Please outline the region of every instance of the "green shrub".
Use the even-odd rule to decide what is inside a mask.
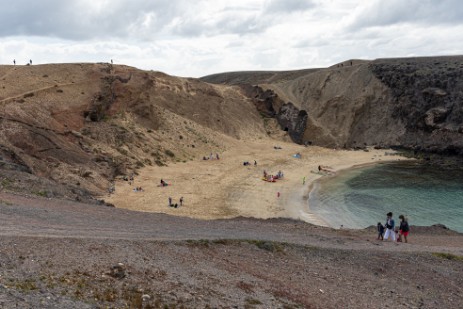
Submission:
[[[165,154],[168,156],[172,158],[175,157],[175,154],[171,151],[167,149],[166,151],[165,149]]]
[[[439,253],[432,253],[434,256],[445,259],[450,260],[463,261],[463,256],[460,256],[449,253],[437,252]]]

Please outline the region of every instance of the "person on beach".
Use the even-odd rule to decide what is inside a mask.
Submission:
[[[378,222],[377,224],[377,228],[378,234],[377,240],[383,240],[383,236],[385,228],[384,227],[381,223],[382,222]]]
[[[302,184],[305,185],[306,179],[305,175],[302,180]]]
[[[399,240],[402,241],[402,237],[403,235],[403,240],[406,244],[408,242],[407,239],[409,232],[409,227],[408,220],[403,216],[405,215],[400,215],[399,217],[400,221],[399,234]]]
[[[254,166],[257,166],[257,162],[258,161],[254,160]]]
[[[179,200],[180,207],[181,206],[183,206],[183,199],[184,201],[183,197],[183,195]]]
[[[390,212],[388,213],[387,214],[387,218],[385,226],[386,230],[384,236],[384,240],[387,240],[391,235],[391,239],[394,241],[396,241],[395,232],[394,233],[395,223],[393,219],[392,218],[393,214],[394,213]]]
[[[168,197],[168,203],[169,207],[172,207],[172,198],[170,197]]]

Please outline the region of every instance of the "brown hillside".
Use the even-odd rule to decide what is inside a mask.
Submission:
[[[227,139],[253,139],[266,135],[263,123],[252,102],[232,87],[211,85],[198,80],[174,77],[158,72],[148,72],[125,66],[114,66],[107,64],[51,64],[34,66],[0,66],[0,125],[2,133],[0,137],[0,165],[2,169],[2,188],[13,190],[25,190],[39,195],[76,197],[105,192],[112,186],[111,182],[116,176],[129,174],[146,165],[164,165],[171,161],[187,161],[209,152],[220,152],[227,148]]]
[[[371,61],[351,60],[337,64],[325,69],[287,72],[239,72],[219,74],[204,77],[202,80],[213,83],[230,84],[240,84],[262,112],[278,119],[280,126],[288,131],[293,141],[331,147],[362,148],[366,146],[379,146],[384,147],[397,146],[408,149],[445,154],[463,154],[463,56],[436,57],[383,59]]]

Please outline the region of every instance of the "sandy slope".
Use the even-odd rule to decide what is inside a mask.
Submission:
[[[310,183],[323,176],[315,172],[319,165],[329,166],[338,171],[352,166],[387,160],[396,160],[405,159],[398,156],[385,156],[385,150],[355,151],[338,150],[315,147],[308,147],[271,140],[258,140],[245,142],[237,141],[226,151],[219,154],[221,160],[209,160],[205,161],[200,158],[190,162],[172,164],[167,167],[149,167],[142,169],[132,185],[123,180],[117,181],[115,193],[105,198],[106,202],[114,203],[116,207],[149,212],[155,212],[206,219],[230,218],[239,216],[261,218],[285,217],[299,219],[319,225],[325,225],[322,221],[307,212],[307,199]],[[284,179],[271,183],[262,180],[263,170],[275,175],[280,169],[284,174]],[[180,196],[184,197],[184,206],[176,209],[168,207],[169,195],[178,204]],[[170,185],[166,187],[158,187],[161,178],[167,181]],[[135,186],[142,186],[144,192],[133,192]],[[293,154],[300,152],[302,159],[293,158]],[[243,166],[243,161],[249,161],[252,166]],[[274,149],[275,145],[281,146],[283,149]],[[307,178],[304,186],[302,183],[303,177]],[[256,168],[253,164],[255,159],[258,164]]]

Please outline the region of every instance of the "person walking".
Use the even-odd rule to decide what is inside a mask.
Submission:
[[[394,213],[391,212],[387,213],[387,218],[385,226],[386,230],[384,236],[384,240],[387,240],[391,235],[391,239],[394,241],[396,241],[395,233],[394,229],[395,227],[395,223],[393,219],[392,218],[393,214]]]
[[[172,207],[172,198],[170,197],[168,197],[168,203],[169,207]]]
[[[383,225],[382,226],[381,222],[378,222],[377,225],[377,230],[378,234],[377,239],[379,240],[383,240],[384,229],[385,229]]]
[[[400,221],[399,232],[399,240],[402,241],[402,235],[403,237],[403,242],[407,243],[407,237],[409,234],[409,227],[408,220],[403,216],[405,215],[400,215],[399,217]]]
[[[16,64],[16,60],[14,58],[13,62],[15,66]]]
[[[306,179],[305,175],[302,180],[302,184],[305,185]]]
[[[183,197],[184,196],[182,196],[179,201],[181,207],[182,205],[183,207],[183,199],[184,201]]]

